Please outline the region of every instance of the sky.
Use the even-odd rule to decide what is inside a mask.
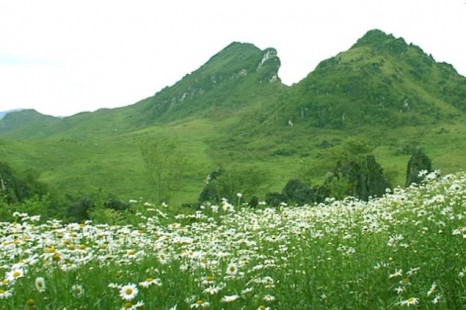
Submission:
[[[197,69],[233,41],[252,43],[262,49],[272,47],[276,49],[281,60],[280,77],[285,84],[292,85],[307,76],[320,62],[348,49],[369,30],[378,29],[419,46],[438,61],[452,64],[461,75],[466,76],[466,2],[462,0],[273,0],[238,0],[232,1],[210,0],[123,1],[91,0],[70,1],[62,0],[0,0],[0,111],[21,108],[31,108],[48,115],[67,116],[81,112],[129,105],[153,95],[166,86],[172,85],[186,75]]]

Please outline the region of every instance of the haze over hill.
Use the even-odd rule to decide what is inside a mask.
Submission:
[[[465,133],[466,81],[451,65],[437,62],[418,47],[378,30],[371,30],[354,44],[350,49],[322,62],[306,78],[292,86],[283,85],[278,75],[280,60],[274,48],[260,49],[251,44],[234,42],[223,49],[198,69],[186,75],[174,85],[163,89],[153,96],[126,107],[114,109],[102,109],[92,113],[80,113],[63,119],[43,115],[32,110],[9,113],[0,122],[0,158],[19,170],[35,170],[41,180],[62,193],[80,195],[100,190],[107,194],[127,199],[141,196],[178,203],[196,200],[207,174],[222,167],[231,172],[236,185],[230,190],[248,195],[261,195],[270,190],[280,190],[289,178],[299,177],[313,183],[321,181],[338,159],[338,155],[356,140],[364,141],[382,163],[396,183],[401,185],[410,151],[416,146],[422,146],[433,158],[435,166],[449,172],[464,168],[463,154],[466,150],[466,143],[462,142]],[[249,181],[253,176],[260,177],[253,182]]]

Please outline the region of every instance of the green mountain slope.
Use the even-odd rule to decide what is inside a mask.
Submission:
[[[459,120],[466,110],[466,80],[456,72],[451,65],[436,62],[432,57],[427,55],[417,46],[409,45],[401,38],[395,38],[378,30],[374,30],[369,32],[347,51],[320,63],[318,67],[295,87],[295,97],[291,104],[284,106],[287,116],[297,122],[304,122],[314,126],[336,128],[351,128],[377,124],[392,127],[435,124],[441,120]]]
[[[230,112],[251,104],[258,97],[276,90],[275,83],[282,86],[278,77],[278,70],[280,66],[280,61],[274,49],[261,50],[250,44],[238,43],[234,42],[214,56],[204,65],[184,78],[173,86],[165,88],[153,97],[137,105],[151,121],[156,120],[174,120],[194,114],[208,117],[214,115],[219,110]]]
[[[185,76],[178,82],[141,101],[126,107],[79,114],[61,119],[44,116],[32,111],[10,113],[0,121],[0,159],[18,170],[32,169],[40,174],[40,179],[61,193],[83,195],[101,190],[105,194],[126,199],[142,197],[179,203],[194,201],[204,186],[204,179],[209,172],[221,167],[244,178],[235,186],[235,190],[250,196],[254,194],[263,195],[268,191],[280,191],[288,179],[298,177],[309,183],[321,182],[339,156],[363,142],[376,156],[394,183],[403,184],[407,160],[415,147],[420,146],[432,157],[434,166],[448,172],[464,168],[465,141],[466,79],[458,74],[451,65],[437,62],[418,47],[378,30],[371,30],[348,50],[324,61],[302,81],[290,87],[282,84],[278,76],[280,61],[274,48],[261,50],[250,44],[234,42],[215,55],[197,70]]]

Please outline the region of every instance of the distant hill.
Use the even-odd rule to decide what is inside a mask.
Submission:
[[[9,132],[20,132],[23,138],[27,138],[30,136],[35,136],[36,132],[40,129],[40,132],[44,132],[44,135],[48,135],[53,134],[52,128],[47,128],[50,126],[59,121],[59,119],[52,116],[44,115],[32,109],[27,109],[23,110],[20,110],[7,113],[2,119],[0,123],[0,132],[8,133]]]
[[[415,147],[422,147],[433,159],[433,166],[448,172],[465,168],[466,98],[466,78],[458,74],[452,65],[437,62],[419,47],[379,30],[370,30],[348,49],[322,62],[300,82],[291,86],[284,85],[278,75],[281,60],[273,47],[262,50],[251,44],[235,42],[224,48],[196,70],[186,75],[176,83],[130,106],[114,109],[103,109],[62,118],[46,116],[32,110],[8,113],[0,122],[0,158],[18,170],[32,169],[40,175],[40,179],[60,192],[78,195],[99,191],[118,197],[131,198],[143,197],[180,203],[197,199],[208,173],[220,168],[230,171],[235,190],[250,196],[255,193],[261,195],[270,190],[280,191],[288,179],[298,177],[309,183],[320,182],[342,154],[362,141],[365,149],[372,150],[395,184],[403,184],[407,161]],[[162,196],[160,182],[166,187]]]
[[[11,112],[16,112],[21,110],[23,109],[12,109],[14,110],[0,111],[0,120],[4,118],[3,117],[7,114]]]

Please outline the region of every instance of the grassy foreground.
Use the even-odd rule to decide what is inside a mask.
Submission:
[[[195,309],[201,308],[222,309],[395,309],[408,307],[427,309],[466,309],[466,175],[462,173],[440,177],[436,172],[426,176],[427,182],[421,186],[395,190],[381,198],[363,202],[348,198],[343,201],[328,200],[325,204],[313,206],[282,206],[278,209],[262,206],[256,209],[243,208],[226,202],[218,206],[206,206],[196,213],[175,214],[169,206],[155,206],[139,201],[134,203],[126,226],[86,223],[65,224],[58,221],[41,222],[37,217],[16,213],[17,221],[0,223],[0,309],[9,309]]]

